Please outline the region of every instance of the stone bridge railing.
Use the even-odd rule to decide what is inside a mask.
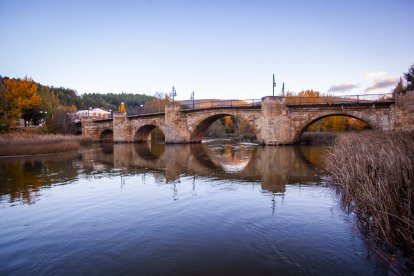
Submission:
[[[295,96],[297,95],[280,97],[285,99],[287,106],[318,105],[343,105],[356,104],[387,103],[392,103],[396,101],[393,93],[388,93],[386,94],[372,94],[350,95],[336,96],[332,95],[310,96]],[[179,106],[181,110],[199,110],[223,108],[251,108],[253,107],[260,108],[262,103],[262,99],[256,99],[236,100],[185,100],[174,103]],[[137,113],[131,116],[136,116],[148,114],[160,114],[165,112],[164,106],[144,106]]]

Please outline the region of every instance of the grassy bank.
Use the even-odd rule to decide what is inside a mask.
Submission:
[[[23,155],[45,154],[63,152],[77,150],[81,145],[91,143],[91,140],[83,138],[80,136],[44,134],[46,135],[30,133],[21,132],[17,133],[5,134],[0,135],[0,156]]]
[[[388,258],[396,258],[393,254],[402,253],[407,266],[414,271],[414,132],[409,133],[387,132],[365,132],[363,133],[354,133],[338,136],[330,155],[327,169],[331,177],[331,182],[337,189],[342,197],[344,206],[351,212],[355,213],[359,227],[364,235],[377,246],[380,251],[387,254]]]

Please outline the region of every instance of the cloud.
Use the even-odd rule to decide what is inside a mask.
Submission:
[[[381,89],[389,87],[396,85],[399,79],[398,78],[389,76],[384,79],[381,80],[381,79],[374,81],[374,84],[367,88],[365,91],[366,92],[374,90]]]
[[[377,82],[383,80],[389,76],[387,72],[371,72],[366,74],[366,78],[372,81]]]
[[[352,84],[341,84],[337,85],[332,85],[328,90],[328,92],[342,92],[346,91],[351,90],[358,87],[358,85]]]

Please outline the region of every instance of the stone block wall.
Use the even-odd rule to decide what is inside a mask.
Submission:
[[[414,130],[414,91],[405,91],[407,92],[402,92],[395,95],[396,105],[394,126],[395,130],[411,131]]]
[[[131,142],[132,142],[130,122],[127,118],[127,114],[124,112],[117,112],[113,114],[113,134],[114,142],[118,143]]]
[[[186,143],[190,142],[190,135],[187,124],[187,117],[185,113],[180,112],[180,106],[176,105],[167,105],[165,108],[165,143]]]
[[[101,133],[106,130],[112,130],[112,122],[110,121],[99,122],[95,122],[90,118],[85,118],[83,119],[82,120],[82,135],[86,137],[91,138],[96,141],[99,141]]]
[[[262,98],[261,117],[260,119],[262,126],[257,136],[259,143],[269,145],[289,144],[293,142],[290,133],[291,132],[290,125],[290,121],[288,117],[287,109],[286,105],[285,98],[281,97],[270,96]]]

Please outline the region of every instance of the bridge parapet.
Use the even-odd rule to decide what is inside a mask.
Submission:
[[[367,105],[375,103],[376,104],[392,104],[395,102],[394,93],[387,93],[385,94],[373,94],[351,95],[345,95],[337,96],[331,95],[309,96],[286,96],[286,104],[289,106],[300,106],[313,105],[317,106],[330,105]]]

